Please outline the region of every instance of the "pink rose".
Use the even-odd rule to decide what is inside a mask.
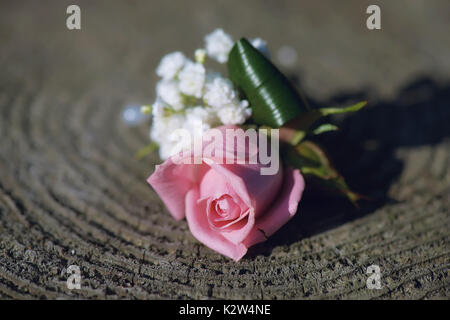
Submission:
[[[180,220],[186,216],[189,227],[194,237],[212,249],[237,261],[245,255],[249,247],[257,243],[264,241],[295,215],[304,187],[304,180],[299,171],[291,168],[280,168],[276,174],[270,175],[261,175],[260,170],[264,166],[259,161],[255,164],[228,164],[213,157],[202,156],[200,164],[181,164],[172,157],[157,167],[155,171],[147,180],[161,198],[175,219]],[[225,147],[231,145],[226,141],[224,147],[226,157],[230,157],[230,151]],[[234,126],[216,128],[223,132],[227,129],[239,129]]]

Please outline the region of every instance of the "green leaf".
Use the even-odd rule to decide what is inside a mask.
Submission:
[[[307,110],[302,98],[290,82],[260,51],[254,48],[244,37],[235,44],[230,52],[228,60],[228,67],[230,78],[242,91],[249,102],[252,109],[252,118],[256,124],[267,125],[274,128],[278,128],[301,113]]]
[[[336,130],[338,128],[331,124],[327,124],[320,126],[314,130],[310,129],[316,121],[328,115],[333,114],[358,111],[368,103],[364,101],[348,107],[340,108],[331,108],[311,109],[303,113],[299,116],[285,124],[280,130],[280,138],[284,141],[294,146],[296,145],[306,137],[308,133],[317,134],[332,130]]]
[[[319,125],[318,127],[313,130],[312,129],[312,133],[315,135],[318,135],[323,133],[326,132],[339,130],[340,129],[336,126],[332,124],[327,123],[325,124]]]
[[[367,101],[362,101],[350,106],[342,108],[336,107],[325,108],[317,109],[317,110],[322,116],[326,116],[332,114],[337,114],[350,112],[354,112],[358,111],[364,107],[367,103]]]
[[[352,191],[346,183],[344,179],[337,170],[333,168],[325,152],[316,144],[310,141],[303,141],[294,147],[290,145],[286,157],[288,164],[300,170],[306,178],[310,177],[317,178],[317,181],[324,187],[331,190],[336,191],[345,196],[356,206],[359,199],[364,197]]]
[[[354,112],[358,111],[364,107],[367,103],[367,101],[362,101],[353,105],[345,107],[334,107],[314,109],[308,111],[300,118],[305,118],[298,120],[302,123],[301,125],[303,130],[307,130],[314,122],[323,117],[334,114],[338,114],[350,112]]]
[[[135,158],[139,160],[143,159],[146,156],[151,153],[155,151],[159,148],[159,145],[155,142],[151,142],[151,143],[144,147],[138,150],[135,154]]]

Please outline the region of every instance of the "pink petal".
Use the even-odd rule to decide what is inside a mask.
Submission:
[[[305,185],[304,179],[299,170],[294,170],[291,168],[286,168],[285,171],[282,189],[278,196],[277,201],[265,212],[263,216],[257,219],[255,226],[250,234],[243,242],[248,247],[265,240],[279,229],[289,220],[294,216],[297,210],[298,204],[301,198]]]
[[[252,230],[255,224],[255,216],[254,212],[250,212],[247,216],[247,221],[244,226],[237,226],[237,224],[241,222],[239,222],[227,228],[227,230],[223,231],[222,234],[225,238],[236,245],[241,243],[244,239],[248,237],[248,236]]]
[[[255,213],[253,209],[249,209],[248,204],[250,199],[247,192],[247,188],[245,184],[249,182],[236,175],[231,171],[210,161],[209,162],[213,169],[209,170],[204,176],[202,181],[200,184],[200,193],[201,197],[208,195],[213,198],[217,198],[224,195],[228,195],[237,200],[239,200],[243,197],[247,202],[246,209],[247,213],[241,212],[240,218],[234,219],[228,223],[224,223],[222,231],[211,226],[211,220],[208,220],[210,227],[217,232],[221,232],[224,237],[236,245],[243,241],[248,235],[254,226],[255,220]],[[207,219],[211,219],[211,213],[208,207],[211,201],[206,201],[206,211]],[[239,199],[232,196],[235,192],[239,194]],[[234,188],[229,189],[228,185],[232,185]]]
[[[207,165],[193,165],[175,164],[170,158],[162,164],[156,167],[155,171],[146,181],[151,185],[161,198],[174,218],[180,221],[185,215],[185,197],[188,191],[195,186],[209,168]]]
[[[273,175],[261,175],[261,168],[270,166],[259,163],[249,163],[248,161],[244,164],[240,163],[236,163],[237,157],[234,153],[236,149],[235,141],[227,134],[227,130],[232,130],[243,139],[245,135],[244,131],[240,128],[236,126],[222,126],[213,129],[220,131],[225,138],[222,142],[222,146],[215,145],[214,150],[223,148],[224,150],[222,154],[225,158],[209,158],[205,157],[203,161],[207,162],[211,167],[228,179],[234,191],[238,194],[248,207],[254,208],[256,219],[261,214],[263,214],[273,202],[278,191],[282,184],[283,172],[281,164],[277,173]],[[258,151],[258,146],[245,144],[244,154],[252,154]],[[234,160],[234,164],[226,164],[226,157]]]
[[[236,174],[231,170],[230,170],[221,164],[217,164],[214,160],[208,158],[204,158],[203,161],[211,167],[216,173],[221,175],[227,182],[230,188],[234,193],[238,195],[241,200],[248,206],[246,207],[252,207],[252,202],[247,190],[244,178]],[[206,194],[202,194],[203,198]]]
[[[216,199],[224,195],[226,195],[233,191],[229,187],[228,179],[224,175],[213,169],[207,172],[203,177],[201,181],[199,186],[200,196],[203,198],[211,198]]]
[[[186,218],[191,232],[195,238],[210,248],[238,262],[247,252],[247,247],[240,243],[236,245],[227,240],[218,232],[211,229],[207,220],[206,213],[206,206],[205,201],[198,202],[199,196],[199,192],[197,188],[194,188],[187,193],[186,198]]]

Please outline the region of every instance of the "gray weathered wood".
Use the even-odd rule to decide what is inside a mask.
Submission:
[[[80,1],[1,1],[0,9],[0,298],[138,298],[254,298],[275,299],[332,298],[388,298],[392,299],[447,298],[450,294],[449,260],[450,108],[448,19],[450,10],[449,1],[331,1],[113,1],[104,2]],[[315,104],[346,103],[366,96],[370,102],[369,108],[357,115],[335,118],[343,130],[321,138],[353,187],[373,199],[356,210],[343,200],[306,195],[295,218],[266,243],[257,246],[239,263],[232,262],[202,245],[191,236],[185,221],[175,222],[145,180],[158,160],[155,154],[143,161],[133,159],[134,152],[148,143],[148,124],[133,128],[124,125],[119,115],[127,103],[148,103],[154,99],[155,68],[162,54],[178,49],[188,53],[202,45],[202,36],[219,26],[235,36],[260,36],[267,39],[274,57],[279,46],[290,45],[298,51],[297,65],[284,71],[300,79],[299,84]],[[365,27],[365,8],[372,2],[380,3],[382,10],[382,31],[368,31]],[[82,11],[82,31],[70,31],[65,28],[66,6],[74,2],[80,4]],[[366,289],[366,268],[372,264],[380,265],[382,274],[382,290]],[[81,266],[82,290],[67,290],[67,267],[72,264]]]

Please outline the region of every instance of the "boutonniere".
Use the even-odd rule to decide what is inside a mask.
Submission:
[[[249,40],[242,38],[236,42],[220,28],[205,37],[205,47],[195,51],[192,60],[179,51],[165,55],[156,70],[157,75],[161,78],[156,85],[156,99],[154,104],[141,107],[142,113],[151,114],[150,144],[138,153],[140,157],[157,149],[163,163],[157,166],[147,181],[159,195],[175,219],[186,219],[193,236],[212,249],[237,261],[243,257],[250,246],[266,240],[297,213],[304,189],[310,179],[318,181],[329,190],[337,191],[354,203],[358,201],[359,195],[348,188],[344,179],[332,166],[323,149],[309,139],[313,136],[337,129],[335,125],[321,121],[323,117],[333,114],[359,111],[367,102],[362,102],[343,108],[311,108],[303,97],[283,74],[270,60],[266,42],[259,38]]]

